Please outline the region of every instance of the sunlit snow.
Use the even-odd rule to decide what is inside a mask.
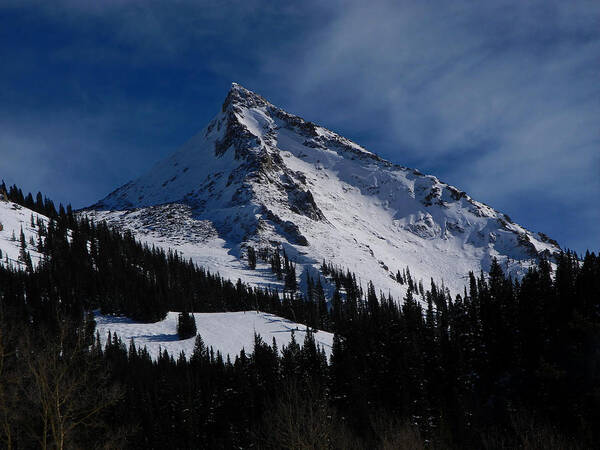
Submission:
[[[248,353],[253,351],[255,333],[260,335],[264,342],[271,345],[274,337],[279,350],[288,345],[293,331],[296,341],[302,346],[306,333],[306,326],[268,313],[252,311],[243,311],[239,312],[207,313],[194,313],[198,333],[208,348],[212,346],[215,353],[219,350],[225,359],[228,354],[233,361],[243,348]],[[105,345],[108,332],[116,333],[127,346],[132,338],[138,348],[146,347],[152,358],[156,359],[160,351],[166,350],[175,357],[182,351],[190,358],[194,348],[195,338],[179,340],[176,329],[178,312],[170,312],[165,320],[154,323],[138,323],[126,317],[103,315],[96,312],[97,331],[100,335],[102,344]],[[323,348],[329,358],[334,334],[318,330],[314,335],[316,344]]]

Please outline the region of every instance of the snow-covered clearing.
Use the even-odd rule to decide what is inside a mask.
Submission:
[[[243,348],[248,353],[253,351],[255,333],[259,334],[265,342],[271,345],[274,337],[279,349],[289,344],[293,330],[297,341],[301,346],[305,338],[306,326],[268,313],[252,311],[242,311],[238,312],[206,313],[194,313],[197,329],[207,347],[213,347],[214,351],[220,351],[225,359],[228,354],[233,361]],[[152,358],[156,359],[159,353],[165,349],[176,358],[182,350],[189,359],[193,351],[195,338],[179,340],[176,329],[178,312],[169,312],[165,320],[154,323],[138,323],[126,317],[103,315],[95,311],[95,318],[103,346],[109,331],[118,335],[127,346],[132,338],[138,348],[146,347]],[[329,359],[333,341],[333,333],[319,331],[314,334],[317,345],[322,347]]]

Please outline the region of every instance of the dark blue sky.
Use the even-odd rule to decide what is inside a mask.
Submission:
[[[559,2],[518,0],[490,2],[355,1],[337,2],[281,2],[157,0],[54,1],[0,0],[0,177],[33,191],[41,190],[55,199],[79,207],[91,204],[174,150],[199,130],[216,114],[233,80],[263,95],[275,104],[344,135],[388,159],[433,174],[510,215],[515,221],[556,238],[563,247],[600,250],[600,3],[596,1]]]

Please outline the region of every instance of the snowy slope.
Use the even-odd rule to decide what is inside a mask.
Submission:
[[[297,343],[302,346],[305,338],[306,327],[274,315],[255,311],[241,312],[211,313],[194,313],[197,329],[207,347],[213,347],[214,351],[220,351],[225,359],[228,354],[233,361],[243,348],[248,353],[253,351],[255,332],[260,335],[264,342],[271,345],[274,337],[279,349],[289,344],[293,329]],[[139,348],[146,347],[152,358],[156,359],[159,353],[165,349],[175,358],[182,350],[189,359],[193,351],[195,338],[179,340],[176,332],[178,312],[170,312],[165,320],[155,323],[137,323],[128,318],[102,315],[96,311],[95,318],[102,345],[105,345],[108,332],[116,333],[127,346],[131,338]],[[317,345],[323,348],[329,359],[333,342],[333,334],[318,330],[314,335]]]
[[[431,176],[387,161],[335,133],[283,111],[256,94],[234,83],[220,112],[204,129],[170,157],[156,164],[149,172],[119,188],[84,212],[99,220],[106,220],[123,228],[131,229],[140,239],[174,249],[228,278],[241,278],[257,285],[278,283],[264,266],[257,272],[248,270],[242,257],[247,245],[262,246],[281,245],[298,265],[298,272],[314,271],[323,259],[356,272],[364,284],[370,279],[380,288],[401,298],[405,289],[391,278],[397,270],[409,266],[414,278],[442,280],[453,292],[461,292],[468,270],[487,270],[493,257],[497,257],[506,270],[519,277],[542,255],[550,257],[560,250],[556,243],[542,234],[529,231],[514,223],[505,215]]]
[[[274,337],[280,349],[284,345],[288,345],[293,331],[300,346],[304,342],[306,326],[298,324],[271,314],[252,311],[221,313],[194,313],[198,329],[206,344],[221,352],[225,356],[229,353],[233,359],[243,348],[250,352],[253,348],[255,330],[270,346]],[[194,338],[179,341],[176,333],[177,313],[170,312],[165,320],[151,324],[137,323],[128,318],[103,315],[96,312],[97,329],[104,345],[108,331],[118,334],[126,344],[132,337],[138,346],[147,348],[152,357],[156,358],[160,349],[166,349],[171,355],[176,356],[183,350],[187,356],[191,355],[194,345]],[[0,200],[0,249],[2,253],[0,265],[26,269],[25,263],[19,260],[20,246],[20,234],[22,229],[26,240],[27,250],[30,254],[34,265],[38,264],[42,256],[30,242],[31,237],[37,243],[38,238],[37,227],[30,226],[32,214],[36,224],[41,221],[48,226],[48,218],[18,204]],[[330,356],[333,337],[331,333],[319,331],[315,335],[316,342]],[[208,248],[203,247],[203,256],[208,265],[212,262],[228,261],[226,252],[218,251],[212,256]],[[247,278],[256,284],[262,284],[268,273],[266,266],[255,271],[247,271]],[[199,249],[188,244],[190,253]]]
[[[10,265],[16,268],[18,266],[25,269],[25,264],[19,260],[20,246],[20,234],[22,228],[25,238],[28,252],[30,253],[34,266],[38,264],[42,256],[37,250],[37,242],[38,238],[37,227],[31,227],[31,217],[33,214],[36,225],[38,220],[42,220],[47,226],[48,218],[33,211],[12,202],[0,200],[0,224],[2,224],[2,229],[0,232],[0,249],[2,253],[0,264],[5,265]],[[36,245],[31,245],[30,240],[32,237]]]

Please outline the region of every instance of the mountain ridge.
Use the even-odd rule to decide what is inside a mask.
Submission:
[[[455,291],[461,291],[462,277],[470,270],[487,270],[493,256],[503,262],[507,271],[519,277],[541,257],[550,258],[561,249],[558,244],[543,234],[531,232],[515,223],[506,215],[472,198],[460,189],[442,182],[434,176],[390,162],[334,132],[280,109],[259,95],[234,82],[219,112],[208,125],[168,158],[158,163],[145,174],[119,188],[83,212],[134,231],[142,238],[169,246],[169,235],[156,230],[165,225],[165,208],[179,220],[178,234],[188,235],[187,243],[198,246],[193,250],[181,242],[182,252],[213,269],[210,261],[200,255],[202,247],[221,246],[227,256],[236,258],[238,267],[231,273],[247,280],[247,271],[240,260],[248,246],[282,246],[305,270],[312,271],[324,259],[354,270],[357,274],[381,283],[381,287],[402,295],[403,289],[389,281],[396,270],[408,266],[424,279],[441,277]],[[185,227],[204,229],[204,233],[186,233]],[[373,263],[379,267],[377,275],[372,267]]]

